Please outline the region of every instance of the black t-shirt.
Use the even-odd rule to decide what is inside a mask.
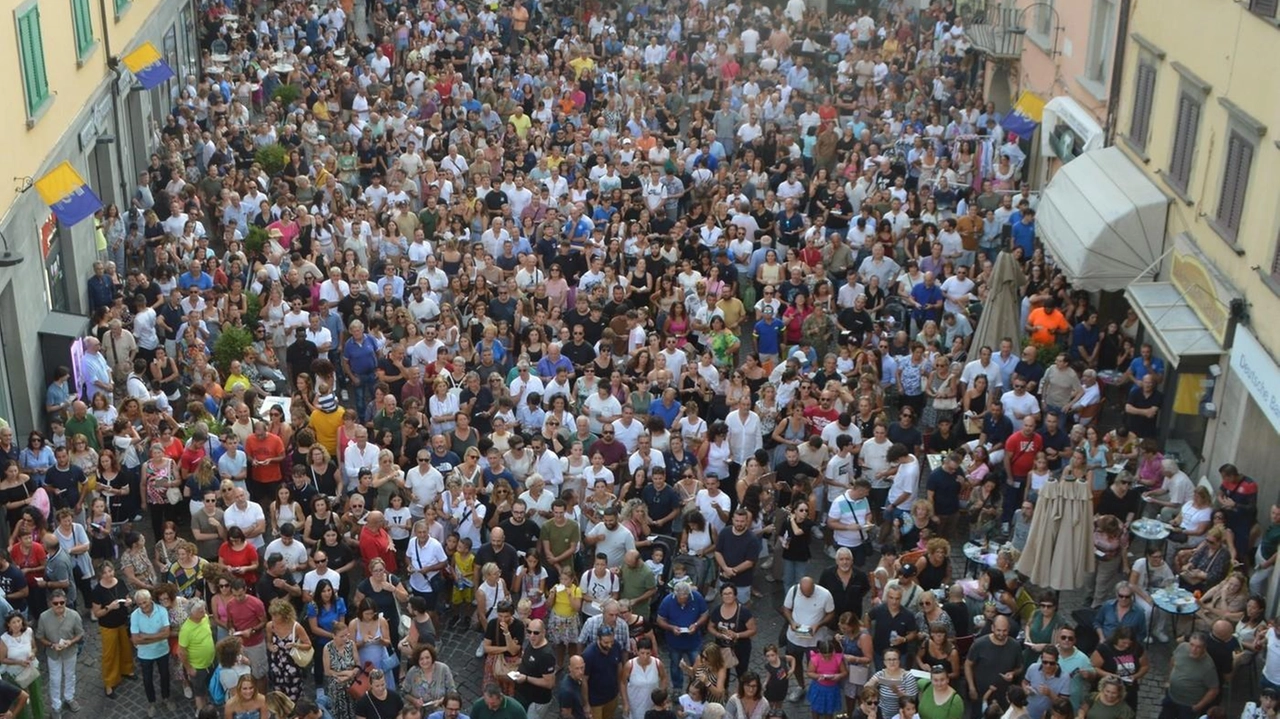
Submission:
[[[900,423],[894,422],[887,427],[887,436],[891,442],[902,444],[907,447],[910,451],[914,452],[916,447],[921,445],[922,435],[920,431],[914,427],[910,427],[904,428]]]
[[[736,534],[731,528],[727,528],[717,536],[716,551],[724,557],[725,564],[730,567],[736,566],[748,560],[756,561],[760,554],[760,539],[754,533],[749,530],[740,535]],[[753,580],[754,566],[733,576],[730,581],[735,586],[750,586]]]
[[[108,589],[100,585],[93,587],[90,596],[91,603],[105,608],[117,599],[125,599],[129,597],[129,591],[124,581],[117,581],[116,585]],[[111,629],[126,626],[129,622],[130,606],[129,607],[121,603],[97,620],[100,627]],[[17,600],[9,599],[10,604],[17,608]]]
[[[869,615],[872,626],[872,637],[875,650],[878,654],[884,652],[890,645],[891,634],[895,632],[900,637],[904,637],[917,630],[917,625],[913,614],[903,605],[895,616],[889,611],[887,603],[882,603],[873,608]]]
[[[374,696],[372,691],[368,692],[364,697],[355,703],[353,710],[355,715],[364,719],[395,719],[404,707],[404,701],[396,692],[388,690],[384,699],[379,699]]]
[[[927,490],[933,494],[932,498],[935,512],[940,517],[952,516],[958,514],[960,507],[960,496],[961,484],[959,475],[950,473],[940,466],[930,474],[927,484]]]
[[[509,519],[500,524],[505,533],[506,543],[519,552],[529,553],[536,551],[540,537],[540,528],[532,519],[527,519],[519,524],[515,524]]]
[[[794,466],[785,461],[777,465],[775,470],[777,482],[787,485],[789,488],[795,486],[797,479],[802,478],[806,478],[811,482],[819,476],[817,470],[806,462],[798,461]]]
[[[499,618],[489,619],[485,632],[484,638],[488,639],[494,646],[505,646],[505,640],[499,627]],[[525,625],[520,619],[512,618],[509,626],[511,637],[518,646],[524,647],[526,632]],[[517,657],[508,655],[512,659]]]
[[[958,449],[966,440],[961,435],[954,425],[949,435],[944,437],[941,432],[935,431],[928,438],[926,442],[926,447],[930,453],[944,453]]]
[[[1117,496],[1114,491],[1109,489],[1102,492],[1098,499],[1095,512],[1096,516],[1109,515],[1114,516],[1124,522],[1130,513],[1138,515],[1141,498],[1140,494],[1131,490],[1127,492],[1123,498]]]
[[[797,523],[803,529],[799,534],[793,532],[790,520],[784,521],[781,539],[783,546],[782,558],[785,560],[807,562],[811,557],[811,547],[809,539],[810,530],[815,524],[812,520],[807,519]]]
[[[0,682],[0,712],[7,712],[14,706],[23,690],[17,686],[9,682]]]
[[[262,601],[264,605],[269,605],[271,601],[277,598],[286,598],[293,601],[293,597],[286,590],[276,588],[274,582],[277,578],[264,571],[260,577],[256,585],[257,597]],[[286,572],[279,579],[283,580],[287,585],[296,586],[297,584],[290,573]]]
[[[523,651],[519,667],[520,673],[533,678],[541,678],[547,676],[554,676],[557,667],[554,652],[549,643],[539,648],[526,645]],[[554,689],[541,687],[529,682],[516,683],[516,699],[526,708],[531,704],[546,704],[551,702]]]
[[[511,544],[509,535],[501,551],[496,551],[491,543],[484,544],[476,551],[475,562],[475,567],[483,567],[491,562],[497,565],[507,586],[511,585],[519,564],[519,558],[517,554],[517,549]]]
[[[0,594],[4,595],[11,606],[15,609],[21,611],[26,609],[28,604],[27,597],[14,597],[12,593],[19,592],[27,588],[25,576],[21,570],[15,564],[10,563],[7,569],[0,573]]]

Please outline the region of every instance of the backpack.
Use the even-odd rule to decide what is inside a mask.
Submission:
[[[226,691],[220,679],[220,667],[216,663],[211,673],[208,688],[208,694],[211,702],[216,705],[224,705],[226,701]]]

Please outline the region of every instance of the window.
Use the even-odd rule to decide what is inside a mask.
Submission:
[[[1171,159],[1166,177],[1175,188],[1184,194],[1189,186],[1195,145],[1202,105],[1202,101],[1185,88],[1179,95],[1175,133]]]
[[[1145,150],[1147,146],[1155,87],[1156,75],[1156,66],[1150,58],[1141,55],[1136,69],[1134,103],[1129,132],[1129,139],[1134,146],[1141,150]]]
[[[1250,12],[1266,19],[1273,20],[1277,20],[1277,11],[1280,10],[1280,0],[1249,0],[1248,5]]]
[[[1229,241],[1234,242],[1238,236],[1254,151],[1254,144],[1240,131],[1234,129],[1229,132],[1222,185],[1217,209],[1214,220],[1219,230]]]
[[[1115,36],[1116,5],[1113,0],[1094,0],[1089,39],[1089,46],[1085,69],[1085,79],[1093,83],[1105,85],[1110,67]],[[1103,91],[1104,87],[1097,90]]]
[[[1037,3],[1034,7],[1033,25],[1032,29],[1034,33],[1047,39],[1053,30],[1054,8],[1054,4],[1053,0],[1049,0]]]
[[[71,0],[73,25],[77,58],[82,63],[90,54],[95,44],[92,16],[90,9],[89,0]]]
[[[39,6],[33,2],[24,9],[19,9],[16,14],[19,50],[26,103],[26,109],[29,123],[34,122],[37,116],[52,98],[49,89],[43,47]]]

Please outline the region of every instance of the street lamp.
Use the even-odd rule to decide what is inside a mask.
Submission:
[[[1023,22],[1028,11],[1035,9],[1041,9],[1046,10],[1050,13],[1052,25],[1049,33],[1044,33],[1051,42],[1047,51],[1051,59],[1061,54],[1058,48],[1058,40],[1061,33],[1065,28],[1061,25],[1061,19],[1052,2],[1041,2],[1033,3],[1019,8],[1008,8],[1001,11],[1004,16],[1001,23],[1006,34],[1025,36],[1028,32]]]

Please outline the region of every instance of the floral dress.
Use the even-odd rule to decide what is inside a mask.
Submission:
[[[353,703],[346,690],[350,682],[341,682],[332,676],[326,676],[326,694],[329,704],[329,713],[333,719],[354,719]],[[357,664],[354,643],[348,642],[344,645],[340,646],[335,643],[331,643],[326,646],[325,651],[329,652],[330,666],[334,672],[346,671],[355,668]]]
[[[156,569],[145,551],[127,551],[120,554],[121,574],[126,567],[133,568],[136,581],[149,586],[155,586],[157,582]],[[130,587],[132,591],[141,587]]]
[[[298,627],[295,622],[292,634],[287,637],[282,638],[268,628],[268,634],[273,650],[269,652],[269,675],[272,688],[283,693],[296,702],[301,696],[303,680],[303,672],[293,660],[288,650],[289,644],[295,640]]]

